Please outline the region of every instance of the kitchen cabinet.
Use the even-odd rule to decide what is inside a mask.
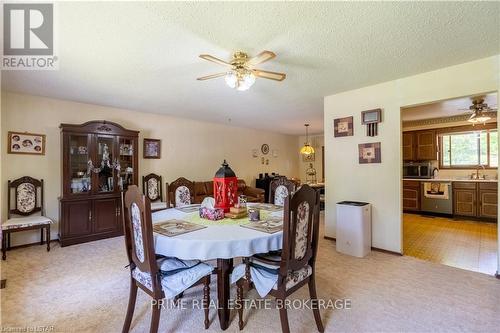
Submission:
[[[461,216],[476,217],[486,219],[497,219],[498,199],[498,184],[495,182],[453,182],[454,202],[454,215]]]
[[[428,130],[424,131],[419,131],[415,132],[416,146],[416,160],[437,160],[437,148],[436,131],[432,130]]]
[[[477,216],[477,196],[476,183],[472,182],[454,182],[453,185],[454,215],[467,216]]]
[[[402,137],[402,146],[403,160],[406,161],[412,161],[416,159],[415,154],[416,147],[415,136],[415,132],[403,132]]]
[[[478,217],[489,218],[497,219],[498,210],[498,183],[478,183],[478,202],[479,204]]]
[[[403,180],[403,211],[420,211],[420,181]]]
[[[436,135],[437,135],[435,130],[426,130],[424,131],[413,131],[403,132],[402,137],[402,152],[404,161],[414,161],[433,160],[437,160],[437,142]]]

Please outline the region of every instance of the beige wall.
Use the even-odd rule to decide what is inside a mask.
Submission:
[[[303,156],[299,155],[299,177],[304,184],[306,180],[306,171],[309,167],[309,164],[312,163],[314,168],[316,169],[317,175],[317,181],[320,182],[322,181],[322,173],[323,169],[322,164],[322,146],[324,146],[324,137],[321,133],[321,135],[309,135],[309,142],[315,150],[315,160],[314,162],[304,162],[302,157]],[[306,136],[300,136],[298,140],[298,146],[297,151],[299,151],[306,141]]]
[[[40,97],[2,92],[2,137],[6,137],[9,130],[47,134],[47,147],[45,156],[31,156],[7,154],[5,145],[2,145],[2,192],[6,192],[6,180],[28,175],[45,180],[46,210],[49,217],[58,221],[58,202],[57,198],[60,194],[61,172],[60,123],[73,123],[78,124],[91,120],[106,120],[116,122],[127,128],[140,131],[139,177],[151,172],[161,174],[164,181],[172,181],[181,176],[194,180],[208,180],[212,178],[219,167],[223,159],[227,159],[237,176],[246,180],[248,184],[254,185],[256,176],[261,172],[277,172],[284,175],[298,177],[298,160],[297,137],[255,130],[153,114]],[[161,160],[142,159],[142,141],[144,137],[162,139]],[[268,153],[269,165],[261,165],[260,146],[265,143],[269,144],[271,150],[278,150],[278,158]],[[24,235],[13,235],[13,245],[37,241],[37,232]],[[259,149],[259,158],[252,158],[252,149]],[[2,201],[2,218],[6,217],[6,203]],[[57,225],[54,229],[54,236],[57,236]]]
[[[335,237],[336,211],[336,202],[343,200],[358,200],[372,203],[372,239],[374,247],[397,252],[402,252],[402,241],[401,146],[401,107],[409,106],[476,94],[498,91],[500,87],[499,79],[500,55],[487,58],[422,74],[325,97],[324,127],[326,156],[326,219],[325,232],[327,236]],[[379,136],[372,138],[366,137],[364,129],[360,124],[360,111],[375,108],[383,108],[383,121],[379,126]],[[358,164],[358,143],[381,142],[382,156],[382,164]],[[334,118],[354,116],[355,135],[351,137],[335,138],[331,135]]]

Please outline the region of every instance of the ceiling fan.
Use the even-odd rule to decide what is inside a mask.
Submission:
[[[477,96],[472,98],[472,105],[468,108],[472,113],[468,120],[468,122],[475,124],[480,123],[484,123],[492,118],[487,114],[498,110],[495,108],[489,107],[487,103],[484,102],[486,96]]]
[[[282,81],[286,78],[286,74],[282,73],[267,71],[254,68],[257,65],[270,60],[276,57],[276,54],[270,51],[264,51],[252,58],[242,51],[238,51],[233,54],[231,61],[225,61],[207,54],[202,54],[198,57],[230,68],[228,71],[196,78],[201,81],[216,78],[224,76],[226,84],[230,87],[240,91],[244,91],[247,90],[255,83],[256,77],[274,80],[277,81]]]

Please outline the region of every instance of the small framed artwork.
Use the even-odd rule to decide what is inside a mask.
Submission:
[[[161,157],[161,140],[157,139],[153,139],[145,138],[143,142],[144,142],[143,149],[143,157],[146,159],[160,159]]]
[[[302,157],[303,162],[314,162],[315,160],[315,153],[311,153],[313,154],[304,155],[306,154],[302,155]]]
[[[8,154],[24,154],[41,155],[45,155],[45,135],[41,134],[37,134],[24,132],[16,132],[8,131]]]
[[[353,118],[351,115],[350,117],[346,117],[342,118],[334,119],[334,137],[339,137],[352,136],[354,135],[353,124]]]
[[[362,111],[361,116],[362,124],[366,125],[369,124],[376,123],[380,123],[381,121],[381,116],[382,110],[380,109],[374,109],[372,110]]]
[[[362,164],[381,163],[381,145],[380,141],[375,143],[370,143],[360,144],[358,145],[359,151],[359,163]]]

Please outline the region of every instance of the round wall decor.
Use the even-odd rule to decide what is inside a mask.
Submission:
[[[267,155],[269,152],[269,145],[267,144],[263,144],[261,147],[261,152],[265,155]]]

